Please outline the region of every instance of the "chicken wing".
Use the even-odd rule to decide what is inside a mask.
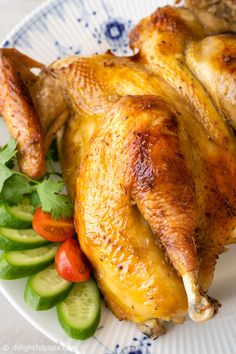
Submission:
[[[36,81],[36,76],[29,70],[32,68],[42,68],[43,65],[24,55],[13,49],[0,49],[0,84],[1,88],[0,95],[0,110],[5,120],[10,133],[17,141],[19,154],[18,153],[19,166],[23,172],[34,178],[40,178],[45,172],[44,138],[38,115],[33,104],[32,99],[29,92],[28,85]]]
[[[44,65],[26,56],[14,49],[0,49],[0,84],[1,88],[0,97],[0,111],[6,123],[10,133],[17,141],[19,155],[18,158],[20,169],[29,176],[33,178],[41,178],[45,173],[45,155],[56,133],[69,117],[69,111],[66,98],[64,94],[59,81],[45,71]],[[36,75],[30,70],[33,68],[41,69],[40,75]]]

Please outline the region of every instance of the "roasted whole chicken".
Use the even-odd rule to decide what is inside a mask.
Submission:
[[[208,296],[207,292],[212,280],[217,259],[225,246],[236,241],[236,139],[233,130],[236,126],[236,28],[233,2],[194,1],[186,1],[188,8],[166,7],[158,9],[150,16],[140,21],[130,34],[130,45],[137,53],[130,57],[118,57],[110,53],[88,57],[73,56],[57,61],[46,67],[13,49],[0,49],[0,110],[12,135],[18,142],[20,168],[30,176],[39,179],[45,172],[45,155],[53,138],[57,136],[63,172],[69,194],[75,204],[75,219],[77,232],[82,249],[89,259],[107,305],[119,319],[133,321],[147,335],[156,337],[165,332],[163,321],[183,322],[187,312],[193,321],[204,321],[214,317],[220,305],[218,301]],[[32,73],[31,68],[38,68],[42,71],[37,75]]]

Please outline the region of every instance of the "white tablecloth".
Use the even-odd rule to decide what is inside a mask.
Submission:
[[[68,354],[69,352],[58,348],[55,350],[53,349],[54,343],[41,334],[20,316],[8,303],[4,297],[0,294],[0,354],[9,353],[7,354],[23,353],[27,352],[31,354],[36,353],[44,353],[48,354],[53,353],[63,353]],[[0,43],[9,31],[31,11],[43,2],[42,0],[0,0]]]

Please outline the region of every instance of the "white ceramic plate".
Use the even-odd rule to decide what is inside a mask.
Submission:
[[[0,281],[0,287],[1,291],[13,306],[36,328],[54,341],[77,353],[84,354],[196,354],[236,354],[236,279],[235,246],[232,246],[229,252],[223,254],[217,267],[213,286],[209,293],[222,302],[223,306],[219,315],[207,323],[197,324],[188,320],[182,325],[169,328],[167,335],[160,338],[154,342],[145,337],[131,324],[120,322],[104,306],[100,326],[94,337],[84,342],[72,340],[63,332],[58,323],[55,310],[39,313],[32,311],[24,304],[23,295],[26,280],[8,281]],[[147,0],[55,0],[47,2],[33,13],[10,34],[2,44],[7,47],[15,47],[36,59],[45,63],[49,63],[57,58],[76,53],[81,55],[103,52],[109,48],[118,54],[129,54],[127,35],[129,31],[141,18],[150,13],[157,7],[172,3],[173,1]],[[0,121],[0,138],[1,144],[8,140],[8,136],[4,124]]]

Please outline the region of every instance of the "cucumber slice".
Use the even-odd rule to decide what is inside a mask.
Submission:
[[[32,223],[34,210],[33,206],[27,205],[19,205],[11,207],[6,204],[1,204],[0,207],[0,227],[4,227],[18,229],[23,229],[30,228]]]
[[[43,310],[47,310],[53,307],[65,299],[71,289],[73,283],[70,282],[61,278],[57,272],[54,263],[47,268],[40,272],[30,277],[27,284],[24,297],[27,304],[32,308],[39,311]]]
[[[20,230],[5,228],[0,228],[0,249],[5,250],[23,250],[35,248],[48,244],[49,242],[42,237],[38,234],[32,229]]]
[[[92,336],[95,332],[98,326],[100,320],[101,302],[98,286],[94,280],[90,278],[90,280],[83,282],[75,284],[66,299],[57,306],[58,319],[62,327],[69,336],[76,339],[84,340]]]
[[[25,277],[36,273],[42,270],[52,263],[57,250],[60,244],[52,243],[46,246],[34,249],[17,251],[7,251],[3,253],[0,257],[0,279],[16,279]]]

